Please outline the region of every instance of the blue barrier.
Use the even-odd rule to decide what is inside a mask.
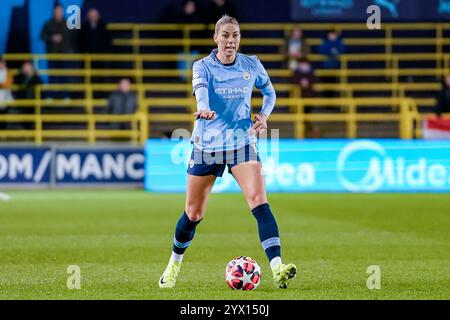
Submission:
[[[259,143],[259,151],[263,165],[267,190],[273,192],[450,192],[450,141],[369,140],[297,140],[283,139],[278,142]],[[184,192],[186,184],[186,170],[191,150],[189,142],[150,140],[146,144],[145,187],[148,191],[163,192]],[[225,172],[223,177],[216,181],[213,192],[238,192],[239,188],[232,176]]]
[[[41,185],[49,184],[51,176],[50,172],[52,155],[50,148],[0,148],[0,184],[34,184]]]
[[[134,183],[142,183],[144,175],[144,156],[141,149],[129,150],[92,150],[86,149],[72,150],[60,150],[56,151],[55,159],[56,163],[56,183],[62,184],[95,183],[121,184]]]
[[[11,185],[15,186],[26,185],[46,186],[75,185],[103,185],[107,184],[114,185],[142,185],[144,177],[144,154],[142,148],[123,148],[102,149],[84,148],[77,149],[63,148],[65,149],[43,147],[13,148],[0,147],[0,185]]]

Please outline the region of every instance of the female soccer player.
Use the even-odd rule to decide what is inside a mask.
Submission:
[[[267,119],[274,108],[276,95],[268,75],[258,58],[238,53],[240,38],[240,28],[236,19],[226,15],[216,22],[214,37],[217,48],[212,51],[210,55],[194,63],[192,83],[198,111],[192,114],[197,118],[191,140],[194,146],[189,164],[185,210],[176,224],[172,255],[168,265],[159,281],[160,288],[169,288],[174,286],[179,273],[184,253],[194,237],[196,227],[203,219],[209,194],[217,177],[221,177],[226,166],[238,183],[257,222],[260,240],[270,263],[275,283],[279,288],[286,288],[288,281],[296,275],[296,266],[292,264],[282,264],[278,227],[267,200],[261,164],[256,148],[257,139],[256,135],[267,128]],[[255,116],[255,124],[251,119],[251,109],[250,104],[253,85],[263,93],[263,103],[261,113]]]

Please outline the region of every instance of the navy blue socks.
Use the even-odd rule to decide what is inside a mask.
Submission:
[[[252,209],[252,212],[256,219],[258,224],[258,230],[261,243],[264,250],[270,262],[276,257],[281,257],[281,246],[279,235],[278,227],[275,219],[271,211],[270,207],[268,203],[264,203]]]
[[[182,215],[178,221],[176,226],[174,239],[173,246],[173,252],[179,255],[183,254],[189,245],[195,234],[195,229],[197,225],[202,221],[200,220],[194,222],[190,220],[184,211]]]
[[[272,261],[273,259],[281,256],[281,245],[279,235],[278,226],[268,203],[264,203],[251,210],[257,221],[259,237],[263,248],[269,260]],[[172,258],[172,259],[181,261],[182,256],[194,237],[196,226],[202,221],[200,220],[195,222],[190,220],[185,212],[183,213],[178,221],[176,226],[173,247],[173,254],[176,258]]]

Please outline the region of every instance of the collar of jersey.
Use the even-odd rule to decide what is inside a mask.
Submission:
[[[237,60],[238,56],[237,52],[236,54],[236,57],[234,61],[233,62],[228,64],[224,64],[218,59],[216,55],[218,51],[218,49],[213,49],[210,55],[213,60],[221,65],[226,66],[231,66],[235,64]]]

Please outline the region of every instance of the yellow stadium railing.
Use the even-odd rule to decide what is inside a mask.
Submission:
[[[385,92],[389,91],[394,98],[398,97],[402,98],[407,96],[409,91],[420,92],[438,92],[442,87],[440,83],[395,83],[387,82],[385,83],[340,83],[336,84],[326,83],[317,83],[313,85],[314,90],[318,93],[325,91],[331,91],[340,92],[342,97],[353,97],[355,92]],[[114,92],[117,88],[117,84],[113,83],[95,84],[77,83],[79,84],[45,84],[35,87],[36,97],[42,97],[46,92],[57,91],[71,91],[82,92],[86,97],[91,96],[96,92]],[[149,83],[145,84],[136,84],[131,86],[141,94],[171,93],[185,93],[187,98],[192,96],[192,88],[191,84],[177,83],[172,83],[169,85],[166,83]],[[277,93],[287,93],[289,97],[295,98],[301,96],[301,89],[297,84],[291,83],[274,83],[274,87]],[[21,89],[21,85],[13,85],[13,92]],[[259,90],[254,89],[255,93]]]
[[[96,69],[89,70],[77,69],[68,70],[64,69],[53,69],[51,70],[41,70],[41,75],[57,76],[80,77],[129,77],[138,79],[144,77],[171,77],[175,78],[184,77],[191,78],[192,70],[153,69],[149,70],[117,69],[100,70]],[[430,69],[357,69],[335,70],[323,70],[325,69],[316,70],[316,75],[320,77],[338,77],[344,80],[343,83],[346,83],[348,77],[378,77],[397,78],[400,76],[428,76],[441,77],[447,74],[446,70],[434,68]],[[268,69],[267,72],[273,77],[280,77],[289,78],[293,76],[292,71],[288,69]]]
[[[441,88],[441,84],[437,83],[422,84],[420,83],[406,83],[402,84],[386,83],[378,83],[330,84],[318,83],[313,86],[316,92],[331,91],[339,92],[341,97],[352,98],[356,92],[389,92],[393,98],[402,98],[407,97],[407,92],[412,91],[419,92],[424,91],[428,92],[433,91],[438,92]],[[88,113],[92,113],[95,107],[102,107],[106,105],[106,100],[102,99],[93,99],[94,93],[105,92],[111,92],[116,90],[117,84],[44,84],[35,87],[35,97],[42,97],[50,92],[59,91],[74,91],[83,94],[86,100],[81,99],[63,100],[65,101],[46,100],[47,106],[58,105],[69,107],[82,105]],[[180,84],[155,83],[149,84],[133,85],[133,88],[137,93],[140,99],[165,92],[169,95],[175,92],[185,94],[186,97],[192,99],[192,86],[189,84]],[[301,90],[299,86],[295,84],[274,84],[277,93],[286,92],[288,97],[293,98],[297,98],[301,96]],[[418,105],[425,107],[434,107],[436,103],[435,98],[413,98]],[[39,110],[38,100],[22,101],[18,104],[27,105],[34,105],[36,110]],[[20,86],[15,85],[14,89],[19,90]],[[175,100],[167,100],[161,99],[164,101],[177,101]],[[168,103],[160,105],[164,107]],[[155,102],[160,100],[156,100],[152,98]]]
[[[80,115],[64,114],[53,114],[17,115],[12,114],[0,115],[0,122],[30,123],[34,123],[36,129],[32,130],[13,130],[9,129],[0,131],[0,137],[5,139],[12,138],[32,138],[35,143],[39,145],[48,139],[69,139],[80,138],[91,144],[95,144],[101,138],[125,138],[135,144],[139,144],[143,145],[148,137],[148,133],[146,117],[141,113],[137,113],[133,115],[102,115],[84,114]],[[131,129],[127,130],[96,129],[96,123],[109,123],[114,123],[127,122],[131,123]],[[45,129],[43,123],[57,123],[67,125],[72,123],[83,124],[87,124],[87,129]],[[8,103],[9,106],[18,106],[17,102]]]
[[[350,54],[341,56],[341,70],[329,70],[319,69],[314,72],[319,79],[330,77],[339,79],[340,84],[333,85],[318,83],[315,87],[316,91],[332,90],[339,91],[342,97],[351,97],[355,91],[373,91],[384,88],[384,85],[391,85],[392,98],[407,96],[406,92],[410,90],[419,91],[422,84],[400,83],[400,77],[419,77],[428,76],[438,79],[450,73],[450,54],[392,54],[388,55],[378,54],[364,54],[358,55]],[[166,92],[170,91],[177,92],[182,86],[186,95],[191,95],[190,82],[191,70],[161,69],[142,69],[143,63],[150,61],[174,61],[178,55],[117,55],[113,54],[105,55],[41,55],[19,54],[5,54],[6,61],[20,61],[28,59],[32,59],[37,62],[44,60],[57,60],[78,61],[83,64],[84,68],[62,69],[40,69],[39,74],[51,76],[80,77],[83,84],[91,84],[94,77],[100,78],[123,77],[129,77],[134,79],[137,85],[144,84],[144,77],[150,77],[154,78],[167,77],[177,79],[184,79],[184,83],[176,83],[169,86],[160,84],[160,90]],[[124,61],[133,63],[134,67],[126,69],[92,69],[92,63],[101,61]],[[384,61],[393,68],[348,69],[348,65],[355,61]],[[400,68],[399,64],[403,61],[416,61],[421,59],[435,62],[437,67],[442,64],[443,68]],[[288,79],[292,78],[292,71],[288,69],[267,69],[271,77]],[[289,88],[289,84],[277,84],[277,80],[273,79],[278,90],[289,91],[289,97],[298,97],[301,92],[293,86]],[[366,86],[367,89],[362,89],[364,84],[357,83],[356,79],[379,77],[387,83],[374,83]],[[422,106],[433,106],[435,102],[431,99],[420,99]],[[422,87],[438,89],[439,83],[425,83]],[[272,60],[279,59],[274,55],[261,55],[265,58]],[[19,70],[13,70],[15,75]],[[185,55],[187,60],[189,55]],[[155,88],[159,85],[155,84]],[[373,89],[369,89],[370,85]]]
[[[397,122],[399,125],[399,131],[398,136],[403,139],[412,139],[414,136],[413,128],[417,113],[417,106],[413,99],[399,99],[393,98],[369,99],[365,98],[355,99],[343,98],[332,99],[310,98],[306,99],[277,99],[277,105],[290,105],[295,112],[283,114],[277,113],[273,113],[270,118],[270,122],[278,122],[293,123],[295,126],[295,138],[305,138],[305,122],[345,122],[347,126],[345,137],[349,138],[357,138],[357,122]],[[191,114],[148,114],[148,120],[152,122],[193,122]],[[397,112],[389,113],[358,113],[356,109],[367,107],[375,108],[380,107],[392,106],[396,105]],[[321,113],[305,113],[305,107],[325,108],[338,107],[343,113],[333,113],[329,112]],[[166,101],[167,106],[171,104],[184,105],[194,111],[195,105],[192,99],[178,99],[172,102]],[[158,100],[146,100],[141,103],[150,106],[161,105],[165,99]],[[255,106],[260,106],[262,103],[262,99],[254,99]]]
[[[347,37],[343,39],[347,46],[370,46],[384,46],[385,59],[388,69],[392,64],[390,57],[396,47],[403,47],[408,46],[415,47],[422,46],[433,47],[435,54],[440,55],[444,52],[444,46],[450,45],[450,39],[445,36],[445,31],[450,30],[450,23],[383,23],[382,30],[377,31],[377,35],[382,33],[382,36],[373,36],[374,32],[367,29],[366,23],[266,23],[243,23],[240,28],[244,34],[242,45],[275,46],[282,55],[286,50],[286,38],[290,30],[294,27],[299,27],[305,31],[321,31],[325,32],[331,29],[335,29],[339,31],[366,31],[367,37]],[[109,24],[109,29],[115,31],[129,31],[130,38],[114,39],[113,44],[119,46],[133,47],[133,53],[139,53],[142,46],[178,46],[183,48],[183,52],[187,54],[191,52],[192,46],[214,46],[210,38],[193,38],[193,32],[204,30],[214,31],[214,25],[195,24],[191,25],[175,24]],[[182,35],[180,39],[171,39],[151,38],[148,34],[142,35],[146,31],[165,31],[169,32],[180,31]],[[433,37],[399,37],[395,35],[400,31],[425,31],[434,33]],[[258,31],[279,31],[281,35],[277,38],[268,38],[254,33]],[[306,38],[307,43],[312,46],[320,45],[322,38]],[[441,60],[436,56],[437,68],[444,68],[448,74],[449,68],[448,60],[443,65]],[[319,55],[309,55],[313,62],[324,58]],[[252,37],[245,37],[245,31],[252,31]],[[276,57],[279,62],[280,57]]]
[[[41,114],[41,108],[62,105],[68,108],[82,106],[85,111],[84,119],[73,117],[73,121],[85,122],[89,124],[87,133],[75,133],[86,138],[91,143],[95,143],[97,138],[108,135],[107,130],[97,134],[95,127],[99,115],[95,114],[94,109],[106,105],[106,99],[92,99],[96,91],[114,91],[115,84],[93,84],[93,77],[133,77],[139,98],[140,115],[146,119],[133,126],[140,128],[126,133],[109,133],[123,135],[141,142],[147,136],[149,123],[172,116],[177,121],[192,119],[189,114],[166,115],[148,113],[149,109],[161,107],[170,108],[175,103],[191,111],[194,107],[190,82],[191,70],[173,70],[154,68],[142,68],[146,62],[171,62],[184,60],[188,65],[202,56],[197,54],[190,54],[191,46],[212,46],[212,40],[205,38],[196,38],[195,31],[213,30],[214,25],[182,25],[110,24],[107,28],[120,32],[130,32],[129,38],[114,40],[116,44],[126,46],[131,45],[135,54],[55,55],[5,54],[6,61],[21,61],[31,59],[36,62],[54,60],[72,61],[79,62],[82,66],[70,69],[38,70],[42,75],[76,77],[83,77],[79,84],[57,85],[45,85],[37,87],[36,96],[41,98],[45,92],[51,90],[81,91],[85,99],[65,101],[54,100],[50,101],[38,99],[29,101],[15,101],[9,105],[16,108],[33,106],[38,115],[25,116],[9,115],[1,116],[0,121],[15,121],[19,119],[34,119],[37,128],[31,133],[21,133],[9,131],[1,132],[11,137],[23,135],[34,138],[38,144],[48,137],[59,136],[56,132],[43,132],[42,127],[42,119],[48,122],[58,118],[49,118]],[[384,54],[344,54],[340,56],[341,70],[315,70],[318,77],[337,77],[340,83],[334,84],[316,83],[314,89],[318,92],[330,90],[340,92],[341,104],[345,101],[342,114],[306,114],[299,112],[296,98],[302,94],[296,85],[278,83],[274,81],[277,92],[287,92],[289,100],[278,100],[289,106],[292,114],[274,114],[275,119],[287,122],[294,122],[296,126],[296,137],[301,137],[305,121],[317,121],[321,116],[323,121],[345,121],[347,125],[347,137],[354,137],[355,128],[354,122],[362,121],[371,114],[360,114],[350,111],[358,99],[354,99],[355,93],[364,91],[368,92],[389,91],[390,101],[382,100],[392,107],[392,114],[373,114],[373,119],[384,117],[400,123],[402,128],[406,128],[410,118],[418,120],[417,105],[432,107],[436,100],[429,98],[406,99],[411,91],[439,91],[440,83],[401,83],[399,77],[418,76],[429,76],[437,79],[450,73],[450,54],[444,52],[444,46],[450,45],[450,39],[444,36],[446,31],[450,31],[450,24],[418,23],[420,24],[383,24],[380,38],[345,38],[347,46],[385,46]],[[242,45],[263,46],[267,45],[279,47],[279,52],[274,54],[257,54],[263,62],[285,62],[284,49],[285,42],[284,37],[295,25],[305,30],[326,31],[330,29],[367,31],[365,24],[282,24],[242,24],[241,29],[245,35],[245,31],[280,31],[280,38],[267,38],[262,35],[243,39]],[[140,54],[140,46],[148,45],[157,46],[182,46],[184,54]],[[393,53],[395,46],[415,46],[434,46],[434,53]],[[396,36],[397,31],[425,30],[432,32],[436,35],[429,38],[417,37],[405,38]],[[93,68],[94,63],[101,62],[129,62],[133,66],[126,69],[103,69]],[[182,35],[179,39],[146,38],[151,31],[180,31]],[[185,78],[185,83],[145,83],[144,78],[152,77]],[[179,99],[151,98],[153,92],[184,92],[186,98]],[[425,61],[435,63],[435,68],[403,68],[402,63],[410,61]],[[386,68],[353,68],[352,62],[384,62]],[[268,69],[270,76],[288,79],[293,75],[289,69]],[[356,83],[353,79],[376,77],[384,79],[377,83]],[[308,57],[313,61],[324,61],[324,56],[313,54]],[[308,38],[309,45],[318,45],[322,39]],[[402,129],[399,136],[405,137],[411,136],[408,129]],[[400,101],[409,101],[406,108]],[[313,104],[326,101],[315,99]]]
[[[146,99],[140,96],[139,102],[140,106],[139,111],[133,115],[116,115],[94,114],[91,109],[85,114],[41,114],[39,109],[32,115],[0,115],[0,122],[32,122],[35,126],[34,130],[4,130],[0,132],[1,138],[32,138],[37,145],[48,139],[73,138],[79,138],[84,139],[91,144],[95,144],[99,139],[119,137],[126,138],[135,143],[144,144],[149,135],[151,123],[160,122],[173,123],[182,123],[192,128],[194,119],[191,113],[173,114],[175,113],[156,114],[147,111],[152,108],[159,106],[169,107],[178,106],[185,106],[187,110],[193,111],[195,107],[195,100],[191,98]],[[399,124],[398,136],[403,139],[410,139],[414,137],[414,124],[418,118],[417,107],[414,100],[405,98],[401,99],[397,98],[368,99],[354,98],[320,99],[315,98],[303,99],[282,98],[277,100],[279,105],[291,105],[294,113],[273,113],[270,118],[270,123],[293,123],[295,127],[295,138],[305,138],[305,123],[310,122],[346,122],[346,138],[357,138],[357,127],[359,122],[394,122]],[[36,99],[36,101],[19,101],[9,102],[8,106],[14,108],[29,106],[34,102],[37,107],[57,105],[64,103],[64,101],[49,101]],[[63,129],[48,129],[44,128],[44,123],[81,123],[86,125],[87,129],[83,130]],[[97,123],[129,122],[132,124],[130,130],[119,130],[97,129]],[[364,113],[359,113],[358,108],[369,107],[373,108],[390,106],[396,105],[396,112],[382,113],[378,112]],[[338,112],[305,113],[305,107],[325,108],[336,107]],[[92,105],[96,102],[85,100],[72,101],[67,105],[72,106],[81,104]],[[262,98],[258,98],[254,100],[256,108],[262,104]],[[105,104],[105,100],[97,102]]]
[[[240,26],[243,36],[243,45],[251,45],[254,40],[255,44],[269,46],[277,46],[282,50],[284,45],[278,37],[270,41],[270,38],[260,43],[258,37],[255,32],[279,31],[284,39],[293,27],[298,27],[305,31],[321,31],[324,33],[331,29],[335,29],[339,31],[364,31],[372,34],[370,38],[349,38],[344,40],[348,46],[384,46],[386,55],[392,53],[394,46],[407,46],[422,45],[435,47],[435,53],[443,53],[443,46],[450,44],[449,39],[444,36],[444,32],[450,29],[450,23],[383,23],[382,28],[379,32],[383,34],[377,38],[373,36],[373,31],[368,30],[366,23],[252,23],[242,23]],[[194,32],[207,30],[212,34],[214,30],[214,25],[192,24],[193,25],[173,24],[109,24],[108,27],[111,31],[126,32],[130,34],[129,38],[112,40],[114,45],[132,47],[134,53],[140,53],[140,47],[145,45],[158,46],[182,46],[185,53],[190,52],[191,46],[212,46],[212,41],[204,38],[194,38]],[[163,39],[159,38],[154,42],[150,41],[148,34],[142,35],[146,31],[170,32],[179,31],[182,35],[181,40]],[[431,31],[436,35],[432,38],[416,37],[411,38],[399,37],[394,35],[400,31]],[[317,45],[321,43],[321,38],[309,38],[307,40],[310,45]],[[245,32],[252,31],[252,38],[246,38]],[[264,33],[259,38],[264,39]]]

